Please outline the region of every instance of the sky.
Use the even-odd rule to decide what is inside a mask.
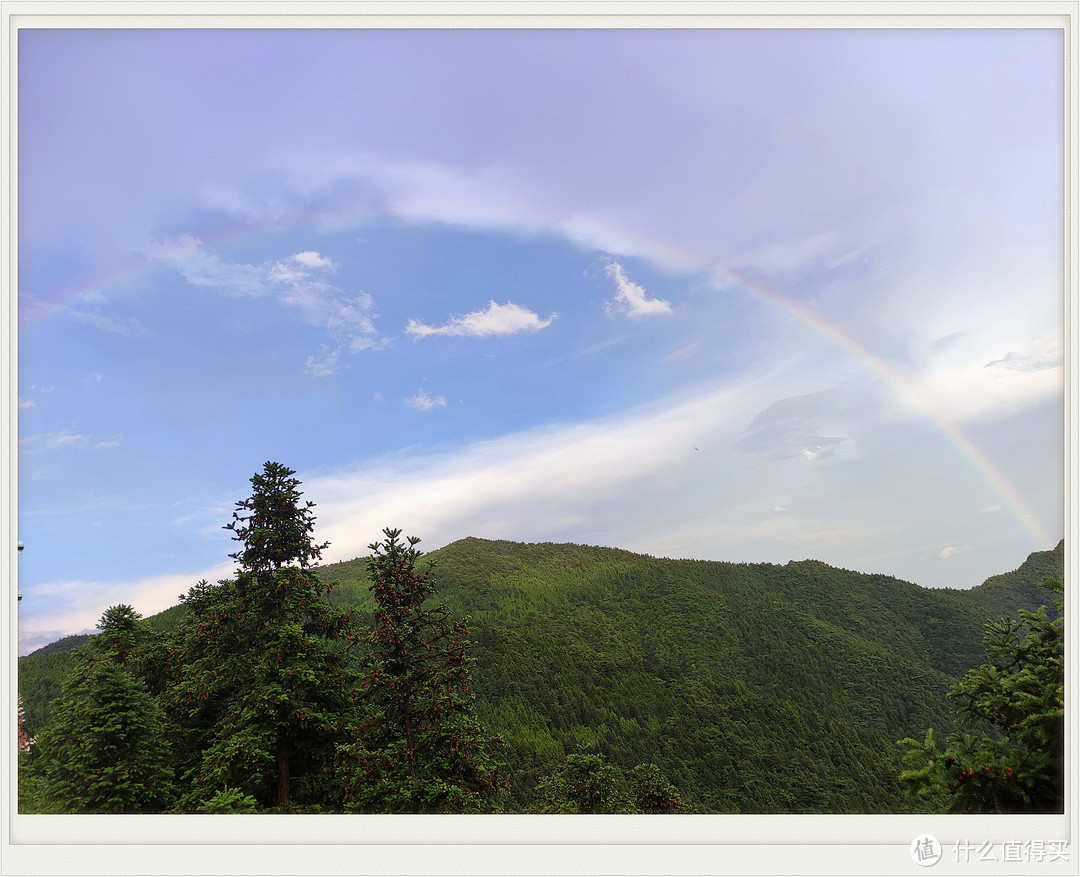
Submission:
[[[453,30],[20,30],[18,51],[18,499],[20,655],[69,633],[89,631],[107,607],[128,602],[145,616],[169,607],[197,581],[231,575],[231,513],[267,460],[295,469],[329,562],[362,556],[384,527],[400,527],[429,551],[465,536],[615,546],[662,557],[780,563],[807,558],[934,587],[971,588],[1064,537],[1063,48],[1056,30],[583,29]]]

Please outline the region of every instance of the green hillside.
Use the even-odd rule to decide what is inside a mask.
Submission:
[[[1046,575],[1063,575],[1063,546],[1031,555],[1021,567],[967,591],[926,589],[885,576],[860,574],[808,560],[780,565],[658,559],[621,550],[560,544],[525,544],[468,538],[434,551],[437,591],[456,616],[468,615],[477,711],[484,726],[507,740],[511,812],[530,808],[539,780],[577,752],[598,752],[624,771],[652,761],[690,804],[707,812],[898,812],[908,808],[896,778],[901,769],[897,739],[922,735],[929,726],[943,734],[954,727],[945,692],[966,670],[982,663],[985,620],[1051,603],[1054,595],[1037,585]],[[20,661],[20,687],[31,733],[47,721],[46,701],[56,693],[65,653],[46,648]],[[322,580],[336,582],[330,599],[370,614],[365,560],[322,566]],[[174,627],[184,609],[178,606],[150,620],[162,632]]]

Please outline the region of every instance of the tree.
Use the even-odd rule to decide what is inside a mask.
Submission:
[[[237,502],[232,522],[224,527],[234,533],[234,539],[244,544],[243,550],[230,554],[248,574],[261,575],[290,565],[308,570],[330,543],[315,545],[311,537],[314,527],[313,501],[300,502],[299,480],[292,477],[296,472],[276,462],[266,462],[262,473],[256,473],[252,478],[253,492],[251,497]]]
[[[675,788],[662,774],[659,768],[654,763],[638,765],[631,771],[629,781],[630,791],[637,809],[644,813],[677,813],[683,809],[683,805]]]
[[[144,631],[138,614],[130,606],[122,605],[109,608],[98,622],[102,633],[76,651],[59,700],[51,708],[53,722],[38,738],[39,757],[33,764],[35,797],[47,811],[66,813],[139,813],[159,811],[170,804],[176,792],[169,760],[169,743],[163,710],[130,668],[133,650]]]
[[[537,795],[540,813],[630,813],[635,811],[625,789],[625,783],[620,771],[609,763],[602,754],[575,754],[567,756],[563,765],[543,778],[537,786]]]
[[[909,738],[899,741],[910,768],[899,776],[910,793],[953,812],[1008,813],[1063,813],[1064,769],[1064,707],[1063,618],[1049,619],[1046,605],[1035,612],[1019,610],[1019,620],[1007,618],[988,624],[985,640],[989,661],[968,673],[948,694],[963,730],[947,739],[944,751],[939,750],[931,728],[922,742]],[[1062,582],[1047,579],[1042,585],[1063,595]],[[1054,601],[1063,612],[1063,599]]]
[[[237,503],[230,529],[245,547],[231,556],[241,564],[235,576],[213,586],[202,580],[181,599],[190,611],[177,632],[171,663],[173,683],[167,697],[173,716],[184,729],[185,780],[191,785],[182,805],[195,810],[228,789],[270,808],[316,807],[326,803],[325,784],[321,781],[349,706],[348,693],[353,683],[343,654],[350,635],[350,617],[324,600],[329,590],[310,567],[326,546],[313,544],[313,502],[300,503],[299,481],[282,465],[270,462],[252,478],[253,496]]]
[[[422,553],[415,547],[419,539],[408,536],[406,545],[399,541],[401,530],[384,529],[385,541],[370,545],[369,574],[376,607],[374,625],[367,637],[369,652],[361,659],[362,674],[356,700],[364,718],[353,730],[353,741],[339,747],[337,763],[346,810],[370,812],[473,812],[491,807],[506,782],[495,757],[502,740],[485,735],[474,715],[469,690],[468,630],[434,599],[431,567],[420,573],[415,566]]]

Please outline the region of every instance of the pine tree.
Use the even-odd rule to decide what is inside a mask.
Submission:
[[[989,662],[969,672],[949,693],[963,731],[948,738],[944,751],[939,750],[931,728],[922,742],[909,738],[899,741],[910,768],[899,776],[912,795],[953,812],[1006,813],[1062,813],[1064,804],[1064,657],[1063,618],[1049,619],[1045,605],[1036,612],[1019,611],[1019,620],[1006,618],[988,625],[985,640]],[[1042,586],[1063,594],[1061,581],[1047,579]],[[1056,602],[1063,611],[1063,599]]]
[[[431,567],[420,573],[415,566],[422,553],[415,547],[419,539],[408,536],[406,545],[399,541],[400,530],[386,528],[384,542],[370,545],[369,575],[376,606],[374,628],[366,637],[370,651],[360,662],[363,673],[356,698],[364,719],[353,729],[354,741],[339,747],[337,762],[345,808],[352,811],[432,813],[443,812],[473,812],[491,808],[506,782],[496,759],[500,739],[485,735],[475,717],[469,693],[468,631],[435,597]]]
[[[266,462],[262,472],[252,476],[253,493],[251,497],[237,502],[232,522],[224,527],[234,532],[234,539],[244,544],[243,550],[230,554],[247,574],[260,575],[280,569],[285,566],[295,566],[305,570],[322,557],[321,553],[330,543],[315,545],[311,537],[314,527],[313,501],[300,502],[299,480],[292,477],[296,472],[276,462]]]
[[[37,798],[49,812],[74,813],[140,813],[160,811],[171,803],[176,793],[169,761],[169,743],[163,710],[130,668],[133,650],[143,632],[140,617],[130,606],[122,605],[108,609],[99,622],[102,633],[76,651],[59,700],[51,705],[52,723],[38,738],[38,759],[33,763]]]
[[[252,477],[253,496],[238,503],[230,528],[245,547],[231,556],[241,564],[234,578],[211,585],[201,581],[182,599],[190,611],[179,629],[171,662],[174,683],[167,697],[173,716],[184,729],[185,778],[191,790],[182,802],[187,809],[199,809],[227,789],[255,798],[261,806],[278,809],[317,808],[327,802],[323,776],[349,705],[348,694],[352,684],[344,653],[350,630],[350,617],[325,601],[328,591],[311,567],[326,546],[313,544],[313,502],[300,503],[299,482],[288,468],[276,463],[266,463],[263,472]]]

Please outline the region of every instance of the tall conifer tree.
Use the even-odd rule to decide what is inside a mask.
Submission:
[[[175,794],[164,712],[130,667],[133,651],[145,633],[139,615],[131,606],[121,605],[109,608],[98,622],[102,633],[75,651],[60,699],[52,704],[53,723],[38,739],[39,758],[33,765],[38,799],[51,813],[138,813],[159,811],[170,804]]]
[[[186,729],[187,778],[192,788],[183,805],[196,810],[227,787],[253,797],[263,806],[276,809],[316,808],[325,803],[325,786],[318,779],[331,755],[349,703],[350,675],[343,656],[350,618],[325,600],[328,591],[311,567],[326,546],[313,543],[314,503],[300,501],[299,483],[291,469],[270,461],[252,478],[253,496],[239,502],[229,528],[244,547],[231,556],[241,565],[235,577],[212,586],[202,581],[181,598],[189,608],[172,661],[175,682],[168,699],[174,715]]]
[[[370,545],[369,575],[376,606],[374,629],[368,635],[369,654],[364,655],[358,697],[364,720],[353,732],[356,740],[339,748],[338,767],[343,780],[345,808],[352,811],[433,813],[489,810],[506,783],[495,756],[502,740],[485,735],[475,717],[468,689],[470,660],[467,654],[467,629],[435,600],[431,567],[421,572],[415,567],[422,553],[415,547],[419,539],[408,536],[406,545],[399,540],[401,530],[385,529],[385,541]]]

